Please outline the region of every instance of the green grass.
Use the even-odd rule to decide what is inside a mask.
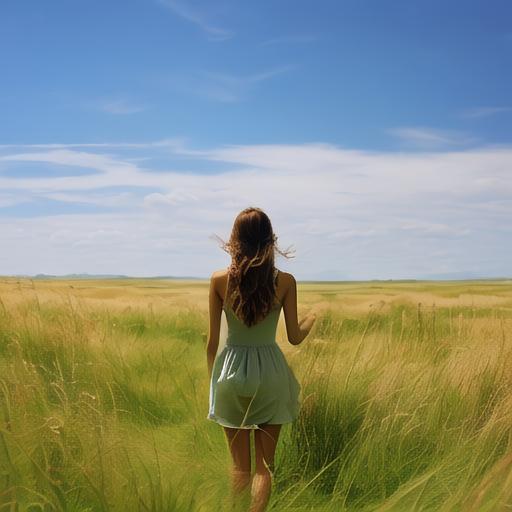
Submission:
[[[302,386],[302,407],[298,420],[282,429],[276,457],[274,487],[269,510],[494,511],[512,507],[512,309],[507,305],[427,305],[401,297],[359,313],[338,304],[344,289],[328,291],[316,284],[316,297],[328,302],[308,339],[301,346],[291,348],[289,361]],[[0,310],[0,510],[54,511],[201,511],[224,510],[229,487],[230,458],[222,429],[206,419],[209,401],[204,336],[208,327],[208,313],[202,306],[183,308],[92,308],[84,302],[58,304],[33,298],[14,303],[3,301]],[[357,296],[388,293],[391,298],[412,289],[451,298],[465,293],[509,297],[510,286],[475,282],[464,284],[390,283],[354,288]],[[300,294],[311,306],[315,300],[304,287]]]

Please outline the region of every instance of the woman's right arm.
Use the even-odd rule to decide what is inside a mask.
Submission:
[[[297,287],[295,278],[292,274],[286,273],[287,281],[287,289],[283,301],[283,306],[288,340],[291,344],[296,345],[300,344],[308,335],[316,319],[316,314],[308,314],[298,322],[297,305]]]

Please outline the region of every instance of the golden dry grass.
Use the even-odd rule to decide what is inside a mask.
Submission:
[[[302,385],[302,407],[299,419],[284,429],[278,450],[275,489],[271,503],[275,510],[505,510],[512,506],[512,289],[509,282],[432,282],[298,283],[299,316],[313,309],[319,316],[311,335],[299,346],[288,345],[283,317],[276,338]],[[0,402],[3,425],[0,431],[0,506],[34,510],[222,510],[228,483],[229,456],[220,427],[206,420],[208,392],[204,339],[208,323],[208,282],[171,280],[34,280],[3,277],[0,281]]]

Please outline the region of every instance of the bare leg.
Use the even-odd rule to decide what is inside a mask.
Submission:
[[[269,500],[271,492],[272,479],[274,468],[274,457],[281,426],[281,425],[262,424],[255,434],[256,473],[253,478],[251,489],[251,494],[252,500],[249,512],[263,512],[265,509]]]
[[[240,429],[223,427],[225,431],[231,455],[232,455],[233,463],[231,470],[231,494],[230,498],[232,510],[236,507],[237,503],[247,501],[249,494],[251,479],[251,465],[250,442],[250,429]]]

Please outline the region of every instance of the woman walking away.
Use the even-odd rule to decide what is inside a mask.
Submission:
[[[207,418],[220,424],[224,429],[232,459],[231,488],[232,506],[240,499],[251,499],[250,512],[265,511],[270,495],[274,465],[274,456],[281,426],[296,420],[300,407],[300,386],[275,339],[277,325],[281,308],[284,312],[288,341],[293,345],[299,345],[309,333],[316,319],[315,313],[308,315],[299,322],[297,318],[297,292],[296,281],[292,274],[280,271],[273,266],[275,251],[288,258],[288,253],[278,250],[270,219],[260,208],[250,207],[240,212],[235,220],[229,241],[221,246],[231,257],[231,265],[226,269],[213,272],[210,282],[209,297],[209,333],[207,345],[207,362],[210,381],[209,412]],[[217,356],[222,309],[226,315],[228,332],[225,346]],[[250,430],[254,430],[255,459],[255,475],[251,474]]]

